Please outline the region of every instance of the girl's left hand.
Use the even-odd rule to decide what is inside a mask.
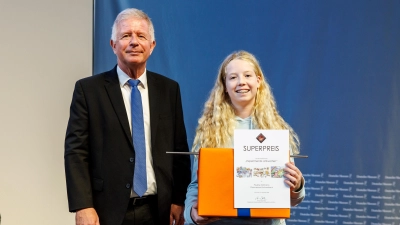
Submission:
[[[291,191],[296,191],[300,189],[302,185],[302,172],[297,168],[293,162],[288,162],[287,164],[286,162],[286,166],[284,169],[286,178],[284,182],[288,185],[290,186]]]

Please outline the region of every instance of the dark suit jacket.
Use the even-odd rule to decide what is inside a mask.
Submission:
[[[65,169],[69,208],[70,212],[89,207],[94,207],[98,213],[101,225],[116,225],[121,223],[126,213],[133,181],[135,154],[128,120],[117,74],[116,67],[110,71],[79,80],[76,84],[70,109],[70,116],[67,129],[65,143]],[[190,160],[188,156],[166,154],[166,151],[172,151],[183,152],[188,151],[188,147],[181,102],[180,89],[178,83],[170,79],[147,70],[149,98],[151,134],[151,141],[153,164],[157,187],[160,224],[168,224],[171,203],[178,204],[184,203],[187,186],[190,182]]]

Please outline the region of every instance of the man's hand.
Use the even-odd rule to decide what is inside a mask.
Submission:
[[[76,213],[76,225],[100,225],[99,220],[97,213],[94,208],[87,208],[79,210]]]
[[[184,224],[183,211],[184,213],[184,208],[183,204],[182,206],[174,204],[171,204],[170,219],[170,225],[182,225]]]

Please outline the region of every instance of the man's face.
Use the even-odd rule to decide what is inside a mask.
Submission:
[[[118,59],[118,64],[120,67],[137,68],[141,67],[145,68],[146,62],[153,50],[155,46],[155,41],[153,41],[149,32],[149,26],[146,20],[135,18],[130,18],[120,22],[117,26],[117,33],[115,41],[111,40],[110,44],[113,49],[114,54],[116,54]]]

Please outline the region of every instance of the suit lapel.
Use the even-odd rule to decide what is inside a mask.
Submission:
[[[125,134],[130,141],[133,147],[133,145],[132,138],[130,130],[129,123],[121,91],[118,76],[116,70],[116,66],[114,69],[108,72],[105,81],[106,81],[105,86],[107,92],[111,102],[113,106],[113,108],[118,118],[123,129]]]
[[[160,94],[159,90],[161,90],[158,86],[159,84],[156,78],[152,72],[148,71],[147,72],[147,76],[149,100],[150,116],[151,136],[151,145],[156,147],[155,143],[156,139],[159,114],[159,104],[161,104],[160,99]],[[152,146],[152,150],[154,153],[154,149]]]

